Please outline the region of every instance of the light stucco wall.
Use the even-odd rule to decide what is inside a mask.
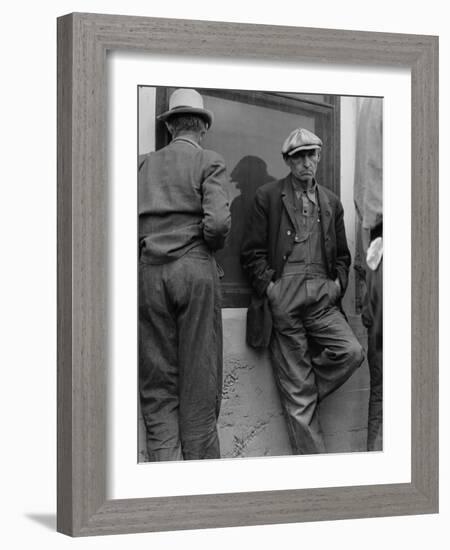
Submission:
[[[153,87],[144,86],[139,88],[138,95],[139,106],[138,113],[138,137],[139,155],[144,154],[154,150],[155,146],[155,109],[156,89]]]

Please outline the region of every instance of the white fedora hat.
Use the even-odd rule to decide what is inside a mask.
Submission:
[[[177,89],[172,94],[169,100],[169,110],[159,115],[158,120],[167,121],[172,115],[187,114],[195,114],[200,116],[205,119],[209,127],[211,127],[213,120],[213,116],[212,112],[204,108],[203,99],[201,95],[196,90],[190,89]]]

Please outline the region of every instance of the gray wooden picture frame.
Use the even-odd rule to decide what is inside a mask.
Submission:
[[[434,513],[438,511],[438,37],[380,33],[75,13],[58,18],[58,477],[57,530],[73,536],[268,524],[397,515]],[[107,500],[106,443],[106,382],[108,359],[108,189],[106,147],[107,98],[106,53],[112,50],[128,50],[158,54],[231,57],[252,59],[404,67],[411,69],[412,115],[412,310],[411,483],[116,500]]]

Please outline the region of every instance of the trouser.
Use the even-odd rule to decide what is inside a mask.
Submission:
[[[318,405],[319,401],[341,386],[361,364],[364,358],[363,351],[340,309],[335,305],[340,291],[335,282],[323,276],[308,277],[297,273],[284,275],[275,284],[269,298],[273,320],[273,327],[270,350],[274,373],[286,419],[293,454],[308,454],[326,452],[318,414]],[[312,357],[311,344],[322,350],[319,355]]]
[[[370,391],[368,413],[368,426],[367,451],[375,451],[382,450],[383,396],[383,362],[382,358],[383,348],[382,295],[382,261],[375,271],[368,269],[366,273],[367,294],[363,312],[363,319],[368,331],[368,359],[370,378]]]
[[[222,387],[222,326],[219,282],[214,258],[206,251],[196,248],[174,261],[161,265],[150,265],[140,262],[139,281],[139,381],[141,410],[147,430],[147,451],[151,461],[215,458],[221,457],[216,425],[220,407]]]

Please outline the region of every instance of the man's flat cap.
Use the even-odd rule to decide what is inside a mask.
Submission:
[[[282,147],[282,154],[290,156],[301,150],[321,149],[322,145],[321,139],[309,130],[303,128],[299,128],[290,133],[290,134],[286,139]]]

